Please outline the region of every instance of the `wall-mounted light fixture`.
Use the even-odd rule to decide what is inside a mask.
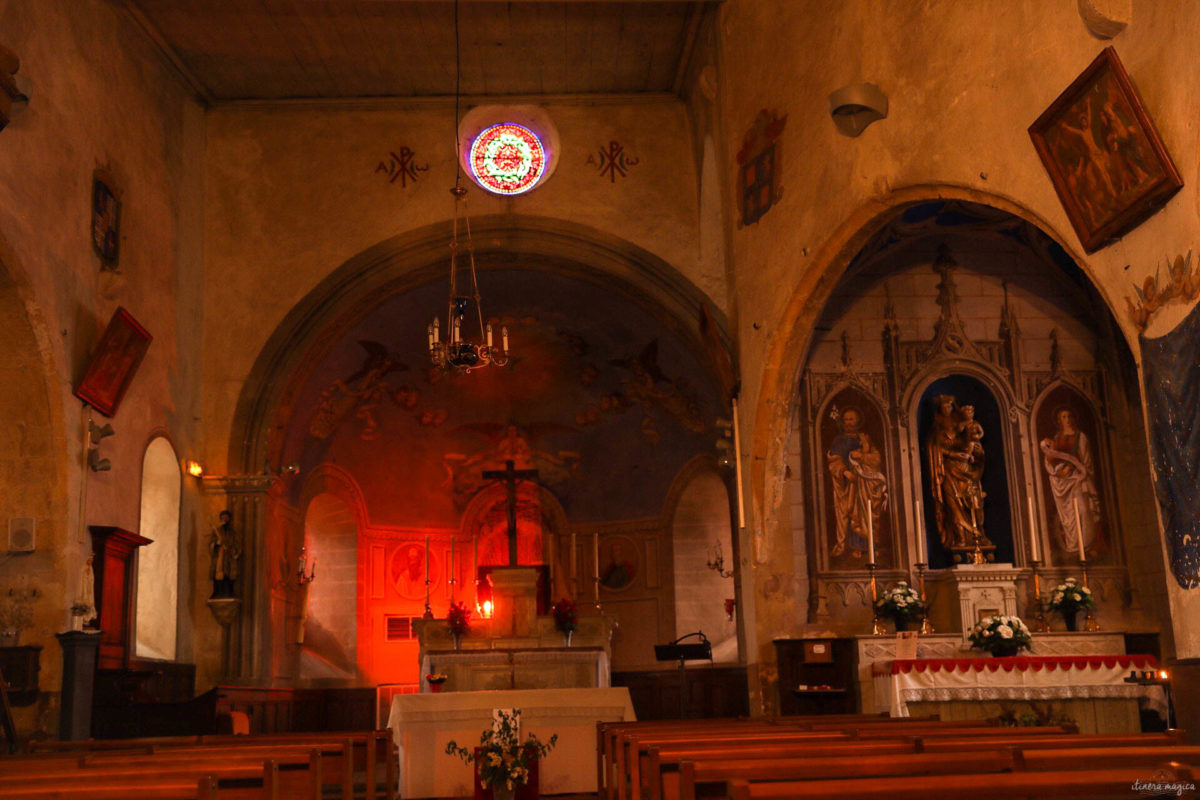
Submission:
[[[876,85],[868,83],[858,83],[845,86],[835,91],[829,96],[830,112],[834,122],[839,131],[849,137],[857,137],[873,122],[886,118],[888,111],[888,98]]]
[[[203,465],[194,460],[186,460],[185,465],[186,473],[193,477],[199,478],[203,476],[204,470]]]
[[[111,469],[111,461],[106,458],[102,458],[96,445],[103,439],[116,434],[111,424],[106,424],[102,427],[97,425],[93,420],[89,419],[87,431],[87,465],[94,472],[107,471]]]

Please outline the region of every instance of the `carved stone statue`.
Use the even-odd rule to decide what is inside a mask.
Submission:
[[[230,511],[224,510],[219,513],[220,525],[213,528],[208,537],[208,545],[212,559],[210,567],[210,577],[213,582],[212,598],[227,598],[236,596],[235,582],[239,575],[240,559],[243,551],[242,536],[232,525],[232,515]]]
[[[931,480],[931,491],[935,506],[935,519],[942,543],[947,548],[953,550],[969,550],[975,547],[977,539],[980,547],[991,548],[983,529],[983,500],[985,496],[981,484],[985,463],[985,452],[982,444],[983,428],[974,418],[974,407],[969,405],[958,407],[956,398],[950,394],[934,397],[935,415],[925,446]]]

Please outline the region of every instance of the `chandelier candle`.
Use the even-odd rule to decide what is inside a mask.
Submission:
[[[1031,560],[1035,562],[1040,560],[1038,549],[1038,538],[1036,524],[1036,519],[1034,510],[1032,496],[1027,499],[1030,527],[1030,554]]]
[[[1073,498],[1073,505],[1077,529],[1077,540],[1079,556],[1081,563],[1086,561],[1085,547],[1083,537],[1083,532],[1078,504],[1078,498]]]

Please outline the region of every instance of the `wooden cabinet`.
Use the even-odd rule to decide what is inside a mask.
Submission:
[[[855,640],[846,638],[825,639],[778,639],[774,641],[778,663],[779,683],[779,707],[782,714],[795,715],[856,713],[858,709]]]
[[[38,676],[40,669],[40,658],[41,646],[29,645],[25,646],[0,647],[0,671],[5,682],[10,703],[15,706],[25,706],[33,704],[37,699],[39,691]]]

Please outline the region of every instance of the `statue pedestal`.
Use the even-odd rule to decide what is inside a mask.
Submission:
[[[518,639],[536,636],[537,616],[537,605],[536,598],[538,570],[530,567],[510,566],[494,568],[489,577],[493,592],[492,637]]]
[[[1016,579],[1022,573],[1011,564],[965,564],[954,566],[945,572],[942,580],[949,584],[952,595],[957,594],[959,611],[957,623],[964,639],[972,626],[983,616],[992,614],[1018,616]]]

